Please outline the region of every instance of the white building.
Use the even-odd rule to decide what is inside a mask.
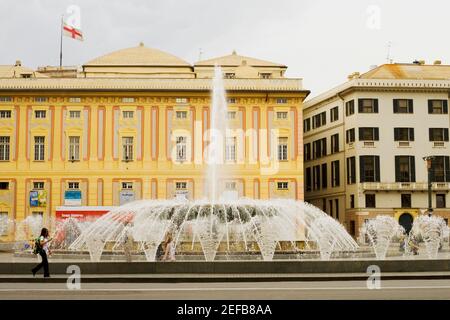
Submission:
[[[448,109],[448,102],[450,94],[450,65],[442,65],[437,61],[432,66],[419,62],[408,64],[386,64],[375,68],[364,74],[353,73],[347,82],[306,102],[303,108],[304,121],[305,199],[344,223],[351,234],[356,236],[363,222],[379,214],[393,215],[408,230],[414,218],[428,208],[427,180],[428,176],[425,156],[436,156],[432,161],[432,205],[434,213],[446,219],[450,218],[450,154],[449,135],[450,119]]]

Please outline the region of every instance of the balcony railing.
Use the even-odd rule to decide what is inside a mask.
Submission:
[[[428,184],[419,182],[395,182],[391,183],[377,182],[366,182],[361,184],[364,190],[379,191],[396,191],[400,190],[409,191],[426,191],[428,188]],[[445,191],[450,189],[450,183],[446,182],[436,182],[432,184],[432,190],[441,191]]]
[[[444,148],[445,146],[445,142],[443,141],[437,141],[433,142],[433,147],[438,148]]]

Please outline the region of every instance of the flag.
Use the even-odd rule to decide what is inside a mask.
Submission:
[[[83,41],[83,35],[81,29],[78,29],[73,26],[70,25],[65,22],[63,24],[63,34],[66,36],[73,38],[73,39]]]

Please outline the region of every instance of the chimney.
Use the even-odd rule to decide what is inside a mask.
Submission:
[[[350,80],[359,78],[360,74],[359,72],[354,72],[347,77],[349,81]]]
[[[435,60],[433,64],[436,65],[441,65],[442,63],[442,61],[440,60]]]
[[[16,66],[21,66],[21,61],[20,60],[16,60],[15,65]]]

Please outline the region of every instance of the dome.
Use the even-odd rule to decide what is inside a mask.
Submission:
[[[139,46],[135,47],[118,50],[113,52],[96,58],[86,63],[85,66],[184,66],[190,66],[189,63],[175,56],[157,49],[145,47],[143,43],[140,43]]]

